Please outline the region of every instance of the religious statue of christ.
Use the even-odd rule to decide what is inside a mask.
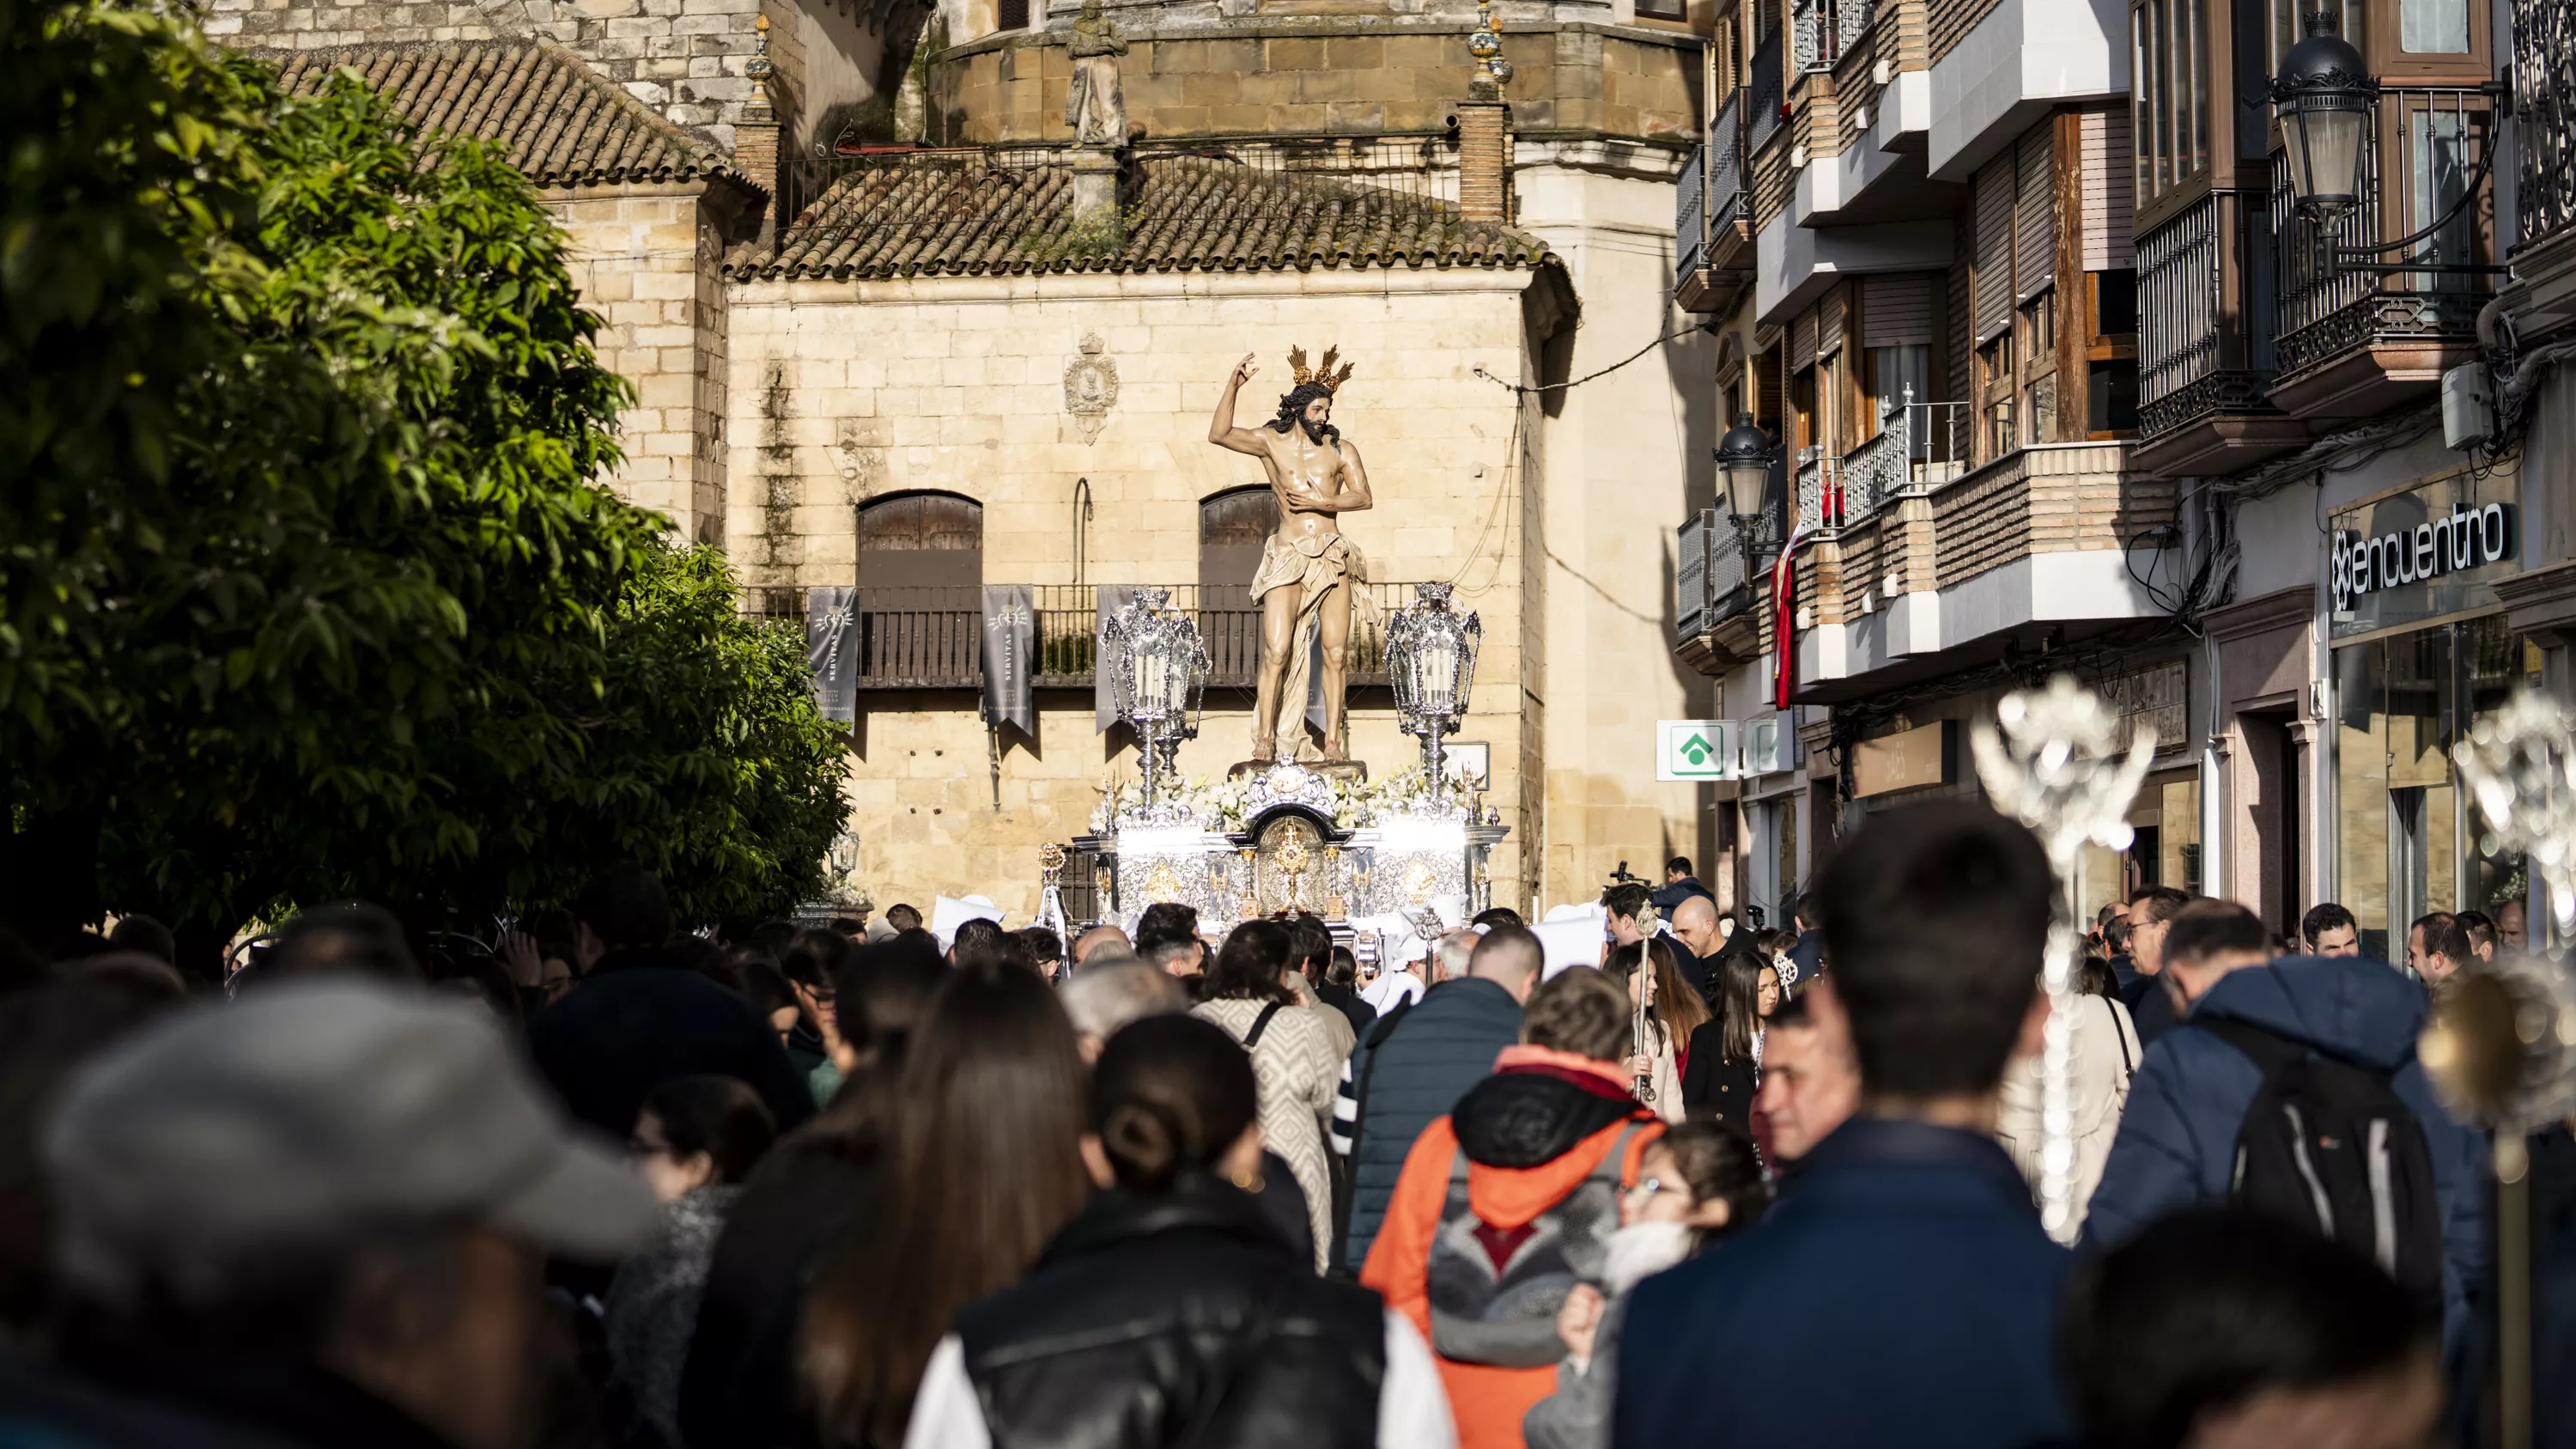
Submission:
[[[1320,367],[1309,369],[1303,347],[1289,353],[1295,386],[1281,398],[1274,421],[1248,429],[1234,425],[1237,394],[1257,371],[1250,353],[1236,366],[1213,412],[1208,441],[1261,459],[1280,506],[1280,519],[1250,587],[1263,615],[1252,758],[1258,762],[1303,755],[1310,656],[1319,655],[1323,719],[1321,760],[1346,760],[1345,696],[1349,642],[1355,608],[1364,619],[1374,618],[1364,557],[1339,529],[1336,515],[1373,506],[1360,452],[1328,422],[1335,393],[1354,371],[1346,362],[1335,372],[1338,348],[1327,350]]]

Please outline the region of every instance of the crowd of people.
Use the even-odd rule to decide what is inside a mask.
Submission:
[[[2044,1230],[2043,948],[2057,888],[2033,837],[1980,805],[1887,811],[1838,846],[1780,931],[1735,917],[1676,858],[1661,889],[1623,881],[1598,902],[1598,956],[1569,964],[1511,910],[1489,910],[1412,952],[1367,961],[1313,915],[1244,921],[1213,940],[1185,905],[1062,935],[969,919],[942,942],[914,911],[726,939],[675,920],[651,874],[623,868],[481,951],[356,904],[296,915],[219,986],[186,981],[152,921],[0,962],[0,1444],[65,1449],[843,1449],[1182,1446],[1643,1449],[1688,1445],[2437,1446],[2472,1434],[2489,1348],[2488,1144],[2437,1102],[2413,1053],[2431,998],[2461,969],[2524,945],[2519,913],[2416,921],[2401,965],[2368,960],[2351,912],[2320,905],[2283,944],[2245,907],[2148,886],[2093,922],[2070,1030],[2072,1249]]]

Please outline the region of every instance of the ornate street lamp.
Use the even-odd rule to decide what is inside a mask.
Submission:
[[[2326,271],[2495,275],[2504,267],[2420,259],[2390,262],[2378,259],[2441,234],[2473,201],[2491,169],[2496,147],[2490,134],[2458,198],[2432,223],[2397,240],[2342,243],[2332,237],[2337,222],[2358,208],[2375,183],[2372,135],[2381,88],[2358,48],[2339,37],[2337,16],[2323,8],[2305,16],[2306,37],[2287,52],[2270,91],[2283,136],[2285,168],[2297,211],[2316,231],[2320,258]],[[2511,87],[2498,80],[2474,88],[2493,98],[2497,120],[2511,113]]]
[[[1097,666],[1110,674],[1114,711],[1131,725],[1139,738],[1146,805],[1154,803],[1158,770],[1176,768],[1179,742],[1197,736],[1203,691],[1211,662],[1205,643],[1189,617],[1166,608],[1168,589],[1141,588],[1101,625]]]
[[[1740,412],[1735,426],[1724,435],[1715,451],[1716,463],[1729,505],[1741,533],[1762,511],[1776,447],[1773,439],[1756,425],[1752,412]]]
[[[2322,9],[2305,16],[2306,37],[2289,50],[2271,90],[2283,136],[2288,178],[2299,213],[2320,226],[2328,226],[2356,205],[2367,184],[2364,141],[2380,90],[2359,50],[2339,36],[2335,14]]]
[[[1453,586],[1447,583],[1419,584],[1416,603],[1396,612],[1385,629],[1388,668],[1402,731],[1421,737],[1433,801],[1438,803],[1442,792],[1440,739],[1456,731],[1467,710],[1481,636],[1481,623],[1476,613],[1456,614],[1450,607]]]

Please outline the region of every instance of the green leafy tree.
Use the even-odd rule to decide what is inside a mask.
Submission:
[[[284,99],[258,62],[212,53],[181,19],[154,10],[0,0],[0,58],[36,84],[0,88],[0,122],[13,138],[0,179],[0,603],[0,774],[11,830],[0,878],[13,918],[43,926],[94,918],[100,907],[162,912],[202,941],[295,902],[356,895],[420,913],[485,912],[546,898],[621,852],[663,868],[684,902],[775,909],[812,884],[813,819],[839,824],[837,740],[801,688],[759,668],[779,647],[734,620],[721,564],[670,551],[655,519],[597,488],[625,385],[597,362],[556,228],[525,180],[481,144],[419,135],[351,75],[311,100]],[[736,728],[744,749],[788,746],[719,783],[678,722],[647,728],[638,648],[698,659],[690,721]],[[776,839],[711,842],[711,831],[776,827]]]

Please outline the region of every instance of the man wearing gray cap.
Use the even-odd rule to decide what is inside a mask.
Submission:
[[[610,1260],[644,1239],[656,1220],[652,1193],[610,1145],[578,1137],[484,1010],[398,988],[346,979],[294,984],[175,1018],[98,1059],[68,1086],[45,1133],[43,1157],[56,1207],[55,1271],[66,1303],[58,1341],[64,1374],[0,1376],[0,1441],[91,1446],[263,1445],[276,1449],[507,1449],[528,1439],[537,1399],[546,1253]]]

